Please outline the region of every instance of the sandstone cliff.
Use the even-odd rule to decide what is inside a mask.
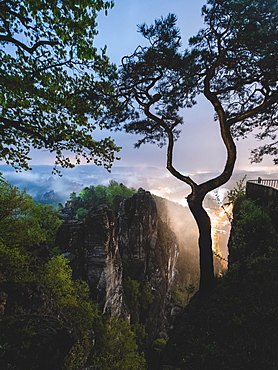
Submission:
[[[71,262],[74,278],[81,278],[88,281],[93,298],[98,302],[103,312],[118,315],[131,316],[131,321],[143,323],[147,330],[147,336],[149,343],[158,336],[165,336],[169,325],[167,317],[170,311],[171,290],[175,279],[175,271],[178,253],[178,245],[174,234],[166,223],[161,220],[158,214],[156,204],[151,194],[143,189],[139,189],[138,193],[122,202],[117,216],[105,206],[99,206],[91,210],[85,222],[75,221],[67,221],[60,227],[57,237],[57,243],[62,251]],[[128,301],[124,292],[124,281],[128,278],[139,283],[139,295],[145,288],[150,290],[152,297],[147,304],[142,303],[135,315],[127,305]]]
[[[126,265],[125,272],[125,276],[137,281],[142,285],[146,284],[150,286],[153,297],[152,301],[144,314],[141,313],[140,321],[146,325],[149,343],[158,335],[165,335],[167,331],[168,319],[167,317],[170,305],[171,291],[175,278],[175,270],[178,254],[178,245],[174,234],[166,223],[161,220],[158,214],[156,204],[150,193],[143,190],[139,189],[137,194],[130,198],[125,200],[121,205],[118,216],[119,230],[119,246],[122,257]]]
[[[101,309],[104,313],[109,312],[119,315],[122,309],[122,265],[118,247],[118,242],[116,220],[114,213],[105,206],[99,206],[90,212],[85,223],[74,220],[65,221],[58,231],[56,242],[60,249],[70,261],[73,272],[74,279],[82,279],[88,282],[90,287],[92,298],[99,303]]]

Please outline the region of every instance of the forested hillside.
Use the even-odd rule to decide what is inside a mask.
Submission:
[[[64,257],[55,244],[56,232],[62,221],[59,213],[50,206],[35,204],[30,196],[1,179],[0,186],[0,299],[0,307],[0,342],[1,346],[0,365],[1,369],[80,369],[87,363],[106,369],[145,369],[145,358],[137,351],[136,336],[128,320],[117,317],[103,316],[96,302],[91,299],[89,287],[86,281],[73,279],[69,260]]]
[[[55,209],[51,206],[35,203],[30,196],[8,183],[2,177],[0,193],[1,218],[0,223],[0,294],[1,298],[0,337],[1,350],[0,363],[2,369],[84,369],[88,366],[99,366],[103,369],[141,369],[156,364],[168,339],[168,332],[175,318],[187,303],[197,288],[198,277],[197,244],[186,241],[180,247],[169,212],[176,209],[181,217],[187,217],[182,208],[162,198],[154,197],[147,191],[140,188],[138,192],[114,181],[107,186],[101,185],[86,187],[79,194],[71,193],[69,201]]]
[[[112,181],[108,187],[100,186],[84,188],[78,195],[71,193],[71,200],[58,211],[49,206],[34,203],[30,196],[1,179],[0,218],[0,280],[1,316],[0,321],[1,369],[84,369],[90,366],[99,366],[103,369],[212,369],[253,369],[258,366],[272,370],[278,366],[276,351],[278,341],[277,310],[278,305],[277,284],[278,251],[277,246],[277,205],[272,207],[270,214],[244,195],[243,189],[231,192],[234,203],[232,229],[229,241],[229,270],[216,280],[215,287],[208,297],[199,294],[193,284],[186,285],[184,281],[198,281],[197,262],[192,251],[188,254],[181,253],[181,260],[175,258],[177,240],[170,227],[167,201],[157,197],[155,203],[150,194],[140,189],[139,194],[121,184]],[[119,251],[116,244],[106,244],[117,223],[126,231],[119,234]],[[120,218],[107,227],[104,215],[109,215],[109,208],[101,202],[114,206]],[[95,261],[85,253],[103,244],[103,263],[99,258]],[[139,252],[138,240],[144,238],[145,248],[155,242],[156,248]],[[80,220],[80,204],[87,212]],[[144,229],[137,234],[137,218]],[[85,231],[85,238],[82,245],[80,237]],[[100,266],[101,261],[104,270],[92,266]],[[160,216],[155,222],[157,209]],[[128,236],[131,244],[125,244]],[[164,270],[168,264],[171,270]],[[120,197],[123,202],[119,207]],[[60,237],[56,237],[58,229]]]

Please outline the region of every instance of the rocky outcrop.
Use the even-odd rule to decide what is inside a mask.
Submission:
[[[126,279],[136,280],[142,290],[148,290],[152,296],[148,298],[149,304],[136,314],[136,321],[145,324],[150,341],[166,332],[168,324],[167,317],[170,307],[171,294],[172,286],[175,280],[175,270],[178,253],[178,247],[175,235],[170,229],[168,224],[159,217],[155,201],[150,193],[140,188],[137,193],[122,202],[117,217],[105,206],[99,206],[90,211],[84,223],[77,221],[66,221],[60,228],[57,238],[57,243],[62,251],[69,260],[73,269],[73,275],[75,279],[82,278],[88,282],[91,290],[92,296],[99,304],[103,312],[107,312],[118,315],[124,313],[127,317],[132,312],[126,308],[123,286]]]
[[[87,279],[93,295],[102,308],[103,312],[110,312],[117,315],[121,314],[122,304],[122,264],[118,246],[117,224],[113,210],[109,210],[107,206],[99,206],[90,212],[86,220],[85,227],[84,252],[84,265]]]
[[[98,302],[101,309],[104,313],[110,312],[119,316],[122,308],[122,264],[118,248],[117,227],[114,213],[105,206],[99,206],[96,208],[92,209],[87,218],[85,224],[81,221],[73,220],[66,221],[60,228],[57,235],[56,243],[64,254],[70,261],[73,272],[74,279],[82,279],[88,282],[91,292],[92,298]]]
[[[0,284],[0,314],[2,318],[0,322],[0,336],[1,344],[0,369],[6,369],[7,363],[13,369],[35,369],[46,370],[59,369],[63,367],[64,360],[69,351],[76,340],[78,334],[76,329],[63,313],[44,292],[44,288],[40,285],[36,283],[18,283],[4,282]]]
[[[145,325],[150,342],[159,335],[166,334],[168,321],[167,318],[171,295],[171,291],[175,276],[175,269],[178,253],[178,248],[176,239],[174,234],[166,223],[161,220],[158,214],[156,204],[150,193],[142,189],[138,189],[138,193],[127,199],[122,203],[118,214],[119,232],[119,246],[122,257],[125,262],[125,276],[138,281],[142,285],[147,283],[150,287],[153,295],[153,299],[147,311],[141,319]]]
[[[73,278],[77,280],[78,279],[86,280],[86,275],[84,261],[84,250],[85,226],[83,222],[76,220],[68,220],[63,223],[58,230],[56,238],[56,244],[70,262],[72,268]]]
[[[122,256],[126,259],[128,264],[127,271],[127,275],[134,279],[143,281],[150,272],[149,269],[150,256],[156,246],[158,235],[158,217],[156,205],[152,197],[149,192],[145,192],[143,189],[139,189],[137,194],[123,201],[120,207],[118,215],[119,233],[119,245]]]

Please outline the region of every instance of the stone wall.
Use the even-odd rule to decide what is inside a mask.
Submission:
[[[246,186],[246,196],[251,199],[256,201],[256,203],[266,209],[278,203],[278,189],[274,188],[270,186],[267,186],[257,182],[251,181],[247,181]]]

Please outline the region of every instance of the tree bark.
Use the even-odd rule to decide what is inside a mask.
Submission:
[[[211,232],[211,222],[209,216],[203,207],[202,203],[204,197],[196,196],[193,197],[191,193],[188,197],[188,204],[191,211],[197,224],[199,232],[199,253],[200,275],[200,283],[199,290],[200,294],[205,295],[209,294],[214,285],[215,281],[213,259],[212,243]]]
[[[190,176],[182,175],[173,165],[173,152],[175,140],[174,135],[174,129],[178,123],[175,117],[160,117],[152,113],[150,110],[153,104],[161,99],[161,95],[157,94],[152,97],[149,93],[149,89],[152,88],[154,81],[146,89],[146,95],[149,101],[144,103],[140,94],[136,98],[138,103],[144,108],[144,112],[147,117],[161,127],[168,136],[167,159],[167,168],[172,175],[181,181],[187,184],[191,187],[192,192],[187,198],[190,209],[197,224],[199,232],[199,244],[200,276],[200,282],[199,291],[202,296],[208,295],[215,283],[211,231],[211,225],[210,218],[202,204],[205,197],[209,192],[225,184],[230,178],[233,172],[236,159],[236,148],[230,131],[231,123],[227,118],[226,114],[216,93],[212,91],[210,87],[211,81],[215,74],[216,67],[213,66],[207,70],[204,82],[204,94],[211,103],[218,117],[221,137],[226,148],[227,156],[225,166],[222,172],[218,176],[198,185]],[[168,123],[172,120],[172,124]]]

